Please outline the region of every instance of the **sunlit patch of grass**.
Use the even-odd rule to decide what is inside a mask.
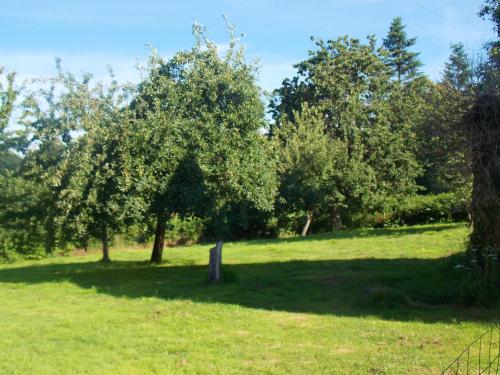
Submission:
[[[99,374],[216,373],[379,374],[438,373],[476,336],[500,316],[499,308],[458,308],[449,294],[456,286],[450,279],[450,270],[462,250],[467,231],[464,225],[430,225],[426,226],[377,230],[356,230],[308,237],[226,243],[223,250],[224,281],[217,285],[206,284],[209,244],[166,249],[164,264],[152,267],[148,262],[148,248],[112,249],[113,264],[101,265],[98,252],[84,256],[56,257],[39,261],[0,266],[0,373],[11,374]]]

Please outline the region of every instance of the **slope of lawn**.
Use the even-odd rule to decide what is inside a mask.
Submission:
[[[0,374],[7,374],[211,374],[258,373],[281,374],[435,374],[448,365],[463,348],[500,316],[500,310],[493,308],[458,308],[450,302],[457,285],[451,279],[456,271],[452,266],[458,262],[468,232],[464,224],[438,225],[376,230],[358,230],[300,238],[226,243],[223,250],[224,282],[215,286],[206,283],[209,244],[166,249],[164,265],[152,266],[147,263],[149,249],[112,249],[112,265],[100,265],[98,252],[83,256],[60,257],[0,266]]]

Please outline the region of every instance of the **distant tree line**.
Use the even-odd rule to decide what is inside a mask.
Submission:
[[[412,51],[417,39],[408,36],[401,18],[395,18],[381,44],[372,35],[364,41],[346,36],[331,40],[313,39],[314,45],[307,59],[295,65],[296,74],[274,90],[267,106],[263,103],[263,94],[257,83],[258,68],[248,60],[231,24],[229,49],[222,54],[200,25],[194,24],[195,46],[166,60],[153,49],[138,85],[117,83],[111,74],[111,83],[93,82],[90,75],[76,77],[57,64],[57,75],[18,89],[13,73],[0,72],[0,257],[9,258],[16,254],[50,253],[73,247],[87,248],[92,241],[101,241],[104,262],[110,260],[109,249],[117,235],[153,242],[151,262],[160,263],[166,241],[181,232],[211,240],[277,235],[283,232],[337,231],[347,226],[401,224],[455,218],[464,219],[466,206],[473,226],[469,251],[480,270],[492,279],[499,268],[500,231],[499,178],[499,38],[487,44],[483,59],[473,59],[459,42],[453,45],[441,79],[435,83],[422,74],[419,53]],[[487,0],[479,15],[492,20],[499,34],[499,1]],[[15,127],[9,127],[15,110],[17,114]],[[429,218],[421,212],[442,212]]]

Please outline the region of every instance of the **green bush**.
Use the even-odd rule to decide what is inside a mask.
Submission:
[[[153,241],[154,237],[154,221],[148,221],[150,222],[132,224],[125,228],[125,232],[120,235],[119,234],[113,243],[128,246],[139,244],[145,246]]]
[[[43,237],[34,238],[30,232],[21,230],[17,231],[0,228],[0,262],[12,262],[23,258],[36,259],[42,258],[45,254],[44,246],[41,240]]]
[[[391,203],[383,210],[366,215],[363,220],[363,224],[368,226],[379,227],[407,225],[426,224],[440,222],[450,222],[467,220],[467,209],[465,200],[455,193],[443,193],[436,195],[419,195],[408,197],[405,201]]]
[[[195,217],[190,217],[182,218],[177,215],[173,215],[170,219],[167,224],[166,239],[169,245],[191,244],[198,242],[204,230],[205,226],[204,222],[201,218]]]

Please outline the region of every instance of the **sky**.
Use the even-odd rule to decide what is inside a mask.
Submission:
[[[136,68],[137,61],[144,61],[148,52],[146,44],[151,44],[167,57],[192,46],[191,24],[196,21],[206,26],[212,40],[222,47],[228,43],[228,36],[222,15],[226,14],[238,31],[245,34],[242,40],[246,47],[248,57],[261,65],[259,80],[260,86],[269,91],[279,86],[282,80],[294,74],[293,64],[306,59],[308,50],[314,48],[310,36],[332,39],[345,35],[361,38],[374,34],[380,42],[387,32],[393,17],[402,16],[409,37],[418,37],[413,50],[421,53],[420,58],[424,65],[421,69],[433,79],[437,79],[449,54],[450,43],[462,41],[470,53],[480,52],[483,43],[493,37],[491,25],[477,16],[482,0],[310,0],[306,1],[292,0],[184,0],[180,1],[138,0],[0,0],[0,65],[17,72],[20,81],[42,75],[54,74],[56,57],[61,57],[64,68],[76,73],[85,72],[93,73],[96,79],[106,79],[107,65],[111,65],[118,81],[136,81],[140,78]]]

